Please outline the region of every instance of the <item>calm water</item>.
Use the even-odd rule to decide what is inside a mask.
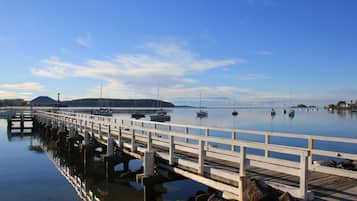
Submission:
[[[40,201],[45,200],[57,201],[69,200],[71,201],[80,200],[73,188],[58,171],[45,152],[31,151],[30,145],[37,144],[44,144],[37,135],[33,136],[13,136],[7,133],[7,124],[6,120],[0,120],[0,201],[14,201],[19,200],[24,201],[31,200]],[[240,109],[237,118],[231,115],[232,109],[208,109],[208,118],[198,119],[195,116],[197,109],[175,109],[170,112],[172,118],[172,122],[206,126],[274,131],[331,136],[357,138],[357,113],[330,113],[325,110],[311,111],[310,112],[297,110],[294,119],[290,119],[287,115],[283,115],[279,110],[274,118],[270,118],[270,109]],[[95,174],[89,174],[86,179],[89,186],[101,200],[143,200],[144,196],[143,187],[137,184],[132,180],[109,183],[99,176]],[[207,191],[207,187],[189,180],[180,180],[178,181],[165,183],[154,188],[154,197],[158,200],[187,200],[199,190]],[[317,142],[318,147],[344,151],[353,153],[357,153],[357,147],[349,144],[334,144],[322,143]],[[281,144],[288,144],[301,145],[305,143],[298,140],[293,141],[284,139],[272,139],[272,143]],[[135,160],[130,163],[130,169],[135,170],[141,166],[141,160]],[[129,114],[115,114],[115,116],[122,118],[129,118]],[[250,140],[261,141],[259,137]],[[117,165],[116,169],[122,169],[121,165]]]

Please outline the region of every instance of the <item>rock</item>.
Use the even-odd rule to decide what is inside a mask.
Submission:
[[[337,164],[336,161],[332,160],[328,160],[327,165],[327,166],[332,167],[336,167]]]
[[[355,169],[355,165],[354,165],[352,160],[347,160],[343,161],[339,163],[338,163],[336,167],[338,168],[350,170],[354,170]]]
[[[207,201],[225,201],[225,199],[219,197],[214,194],[212,194],[208,199]]]
[[[264,183],[265,182],[254,180],[255,179],[251,180],[248,180],[247,183],[247,187],[244,193],[247,201],[276,201],[278,196],[278,192],[274,189]]]
[[[208,201],[209,197],[210,199],[211,194],[207,193],[205,193],[203,194],[198,195],[195,197],[195,201]]]
[[[288,192],[283,193],[281,196],[279,196],[278,200],[281,201],[296,201],[296,199],[291,196]]]

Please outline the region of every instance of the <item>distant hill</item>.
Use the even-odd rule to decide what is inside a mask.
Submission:
[[[61,102],[62,105],[69,107],[174,107],[176,106],[172,103],[164,101],[151,99],[109,99],[105,98],[101,99],[97,98],[88,98],[84,99],[79,99]]]
[[[57,105],[57,101],[56,101],[53,99],[47,96],[40,96],[36,98],[31,101],[30,102],[31,105],[36,106],[53,106]]]

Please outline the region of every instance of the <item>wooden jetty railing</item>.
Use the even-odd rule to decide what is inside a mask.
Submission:
[[[308,190],[309,171],[321,172],[346,177],[357,178],[357,172],[314,164],[312,159],[313,155],[325,156],[344,159],[357,160],[357,154],[343,153],[317,149],[314,146],[315,141],[324,141],[340,143],[350,143],[357,144],[357,139],[331,137],[308,135],[235,129],[227,129],[156,122],[135,120],[125,120],[112,117],[103,117],[80,113],[62,112],[49,112],[37,111],[35,116],[40,122],[45,122],[49,125],[64,126],[73,129],[83,136],[88,134],[109,147],[114,143],[125,152],[140,159],[146,151],[155,152],[155,157],[168,162],[155,164],[157,167],[164,168],[214,188],[222,191],[225,196],[243,200],[243,194],[248,167],[254,167],[298,177],[299,182],[298,187],[288,186],[281,183],[268,182],[268,184],[283,191],[287,191],[295,197],[305,200],[313,200],[313,193]],[[270,143],[270,137],[279,137],[291,139],[305,139],[307,143],[306,147],[279,145]],[[236,139],[241,134],[264,137],[265,142],[258,142]],[[292,157],[272,157],[273,153]],[[231,135],[228,139],[226,134]]]

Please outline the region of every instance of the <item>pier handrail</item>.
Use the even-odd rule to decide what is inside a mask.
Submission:
[[[300,185],[298,189],[290,193],[297,197],[305,199],[308,195],[307,191],[308,175],[308,171],[313,171],[353,178],[357,178],[357,172],[343,169],[341,169],[313,164],[312,157],[314,155],[357,160],[357,154],[355,154],[316,149],[314,146],[314,141],[327,141],[332,142],[357,144],[357,139],[284,133],[278,132],[260,131],[237,129],[230,129],[156,122],[137,120],[126,120],[113,117],[104,117],[81,113],[64,112],[60,111],[55,113],[51,112],[37,111],[36,114],[41,117],[64,123],[68,126],[74,127],[77,131],[83,135],[86,131],[91,133],[97,138],[106,142],[112,137],[117,144],[134,152],[149,149],[153,146],[160,146],[168,149],[168,154],[161,152],[156,153],[161,157],[168,160],[170,165],[178,163],[196,170],[198,174],[203,175],[206,171],[224,177],[238,180],[245,175],[245,169],[249,166],[261,168],[296,176],[300,178]],[[239,174],[228,174],[223,170],[205,167],[205,161],[211,158],[240,164]],[[307,147],[299,147],[290,145],[270,144],[270,137],[278,137],[298,139],[303,139],[307,140]],[[242,134],[264,136],[264,142],[260,142],[245,140],[237,140],[237,135]],[[196,155],[198,164],[187,161],[175,155],[175,151],[179,151]],[[299,159],[275,158],[272,153],[277,153],[297,156]],[[211,135],[212,132],[222,132],[231,134],[231,138],[220,137]],[[264,156],[258,154],[246,153],[246,149],[252,149],[264,151]],[[225,148],[214,146],[217,144],[225,145]],[[204,134],[198,133],[197,130],[204,131]],[[224,186],[234,191],[231,187]],[[196,133],[192,132],[196,128]]]

